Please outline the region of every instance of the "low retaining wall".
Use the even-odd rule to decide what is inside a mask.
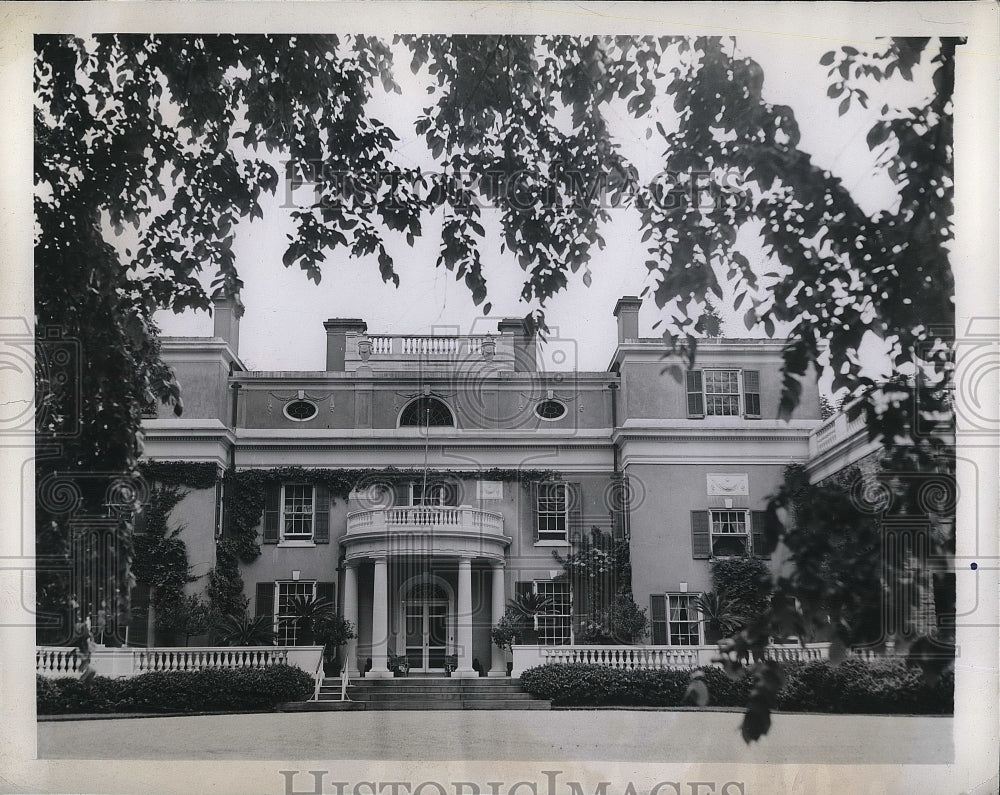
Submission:
[[[111,677],[129,677],[153,671],[190,671],[208,668],[227,669],[258,668],[281,664],[296,666],[311,674],[316,671],[322,658],[323,646],[255,646],[251,647],[171,647],[149,648],[113,648],[97,647],[91,653],[90,665],[96,675]],[[52,678],[80,676],[80,659],[77,650],[71,647],[37,647],[36,652],[36,673]]]
[[[561,646],[515,645],[513,649],[512,677],[519,677],[524,670],[541,665],[552,664],[587,663],[622,669],[685,669],[713,665],[712,659],[719,656],[718,646],[693,646],[687,647],[669,646],[565,645]],[[829,655],[829,642],[803,645],[769,645],[767,654],[768,658],[780,661],[806,661],[827,659]]]

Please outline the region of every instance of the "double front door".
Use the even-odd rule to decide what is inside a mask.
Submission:
[[[444,668],[447,648],[448,602],[444,599],[418,599],[407,599],[405,605],[406,627],[406,653],[411,671],[423,671],[440,670]]]

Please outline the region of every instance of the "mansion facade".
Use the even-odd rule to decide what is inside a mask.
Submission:
[[[247,371],[239,358],[239,299],[216,299],[213,336],[163,338],[163,358],[175,371],[184,393],[183,417],[162,406],[143,420],[148,460],[214,463],[220,472],[289,472],[285,479],[263,481],[262,509],[256,531],[261,555],[239,567],[251,614],[270,616],[282,645],[300,641],[283,615],[293,596],[328,598],[359,630],[345,657],[352,675],[371,657],[371,676],[388,676],[387,657],[405,654],[413,671],[434,672],[454,658],[457,676],[474,676],[473,668],[504,676],[507,661],[489,635],[511,598],[530,593],[550,598],[548,609],[536,618],[539,644],[573,644],[577,631],[572,588],[560,564],[595,529],[629,544],[632,595],[651,620],[648,644],[671,646],[703,645],[706,641],[694,600],[712,587],[710,561],[717,556],[763,555],[762,511],[792,462],[831,472],[866,452],[842,415],[823,423],[816,379],[804,381],[799,408],[790,420],[778,420],[782,341],[710,338],[699,345],[695,369],[668,371],[662,339],[639,336],[639,298],[623,297],[616,304],[617,346],[606,371],[549,370],[540,366],[539,343],[520,319],[501,319],[494,334],[471,336],[380,336],[358,318],[326,321],[326,363],[321,371]],[[202,591],[228,522],[221,479],[217,488],[189,490],[170,514],[184,541],[195,580],[188,590]],[[321,482],[294,473],[320,470],[363,472],[344,500]],[[152,616],[145,617],[150,631],[137,634],[153,645]]]

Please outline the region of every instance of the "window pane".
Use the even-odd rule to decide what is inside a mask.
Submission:
[[[537,502],[537,515],[539,540],[564,540],[566,533],[567,516],[566,518],[567,507],[566,484],[560,483],[542,483],[538,485]]]
[[[671,645],[691,646],[700,644],[700,615],[696,608],[696,594],[668,594],[669,605],[668,610],[668,625]]]
[[[707,415],[726,416],[739,416],[738,370],[705,370],[704,375],[704,386],[706,402],[706,411]]]
[[[313,530],[313,486],[304,484],[289,484],[284,487],[284,501],[283,505],[284,527],[284,539],[311,539]]]
[[[741,556],[747,554],[748,528],[748,515],[746,511],[740,510],[710,510],[712,541],[712,553],[716,556]]]
[[[309,598],[314,596],[315,582],[278,582],[276,590],[277,608],[275,614],[275,631],[278,645],[297,645],[297,626],[290,620],[289,605],[294,598],[299,596]]]
[[[535,585],[536,593],[540,596],[551,598],[552,603],[543,613],[537,616],[537,622],[540,644],[562,645],[571,643],[571,596],[569,583],[560,581],[537,581]]]

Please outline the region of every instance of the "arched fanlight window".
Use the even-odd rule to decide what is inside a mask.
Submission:
[[[414,426],[420,427],[439,426],[455,426],[454,420],[451,410],[441,400],[431,397],[423,397],[410,402],[403,410],[400,416],[399,427]]]

